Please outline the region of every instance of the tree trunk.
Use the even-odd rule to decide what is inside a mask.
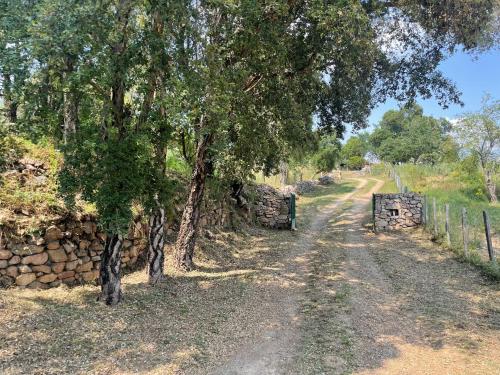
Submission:
[[[288,175],[288,166],[286,162],[280,162],[280,167],[279,165],[280,173],[280,184],[282,187],[286,185],[287,185]]]
[[[175,260],[174,264],[177,269],[188,271],[193,268],[193,257],[196,238],[196,233],[199,222],[201,205],[203,197],[207,173],[207,157],[208,149],[213,140],[213,135],[209,134],[204,136],[202,140],[198,145],[196,155],[196,162],[190,185],[190,190],[187,202],[183,212],[180,228],[175,249]]]
[[[106,241],[105,247],[101,261],[100,277],[101,289],[101,294],[99,298],[102,301],[107,305],[115,305],[119,303],[122,297],[120,273],[121,261],[121,250],[123,243],[123,237],[118,234],[108,234]]]
[[[497,202],[496,190],[496,186],[494,181],[492,180],[491,175],[491,171],[487,170],[486,173],[486,186],[490,201],[490,202],[495,203]]]
[[[76,132],[78,120],[78,110],[77,95],[74,91],[70,84],[63,94],[63,137],[64,143],[67,143],[68,139],[73,136]],[[65,63],[64,80],[69,81],[70,77],[74,70],[74,59],[70,56],[65,57]]]
[[[164,234],[165,220],[165,210],[163,207],[159,207],[150,215],[149,226],[149,235],[148,260],[149,268],[148,272],[149,278],[148,282],[152,285],[155,285],[164,279],[164,250],[165,238]]]
[[[12,85],[11,78],[10,74],[4,74],[4,85],[3,90],[4,88],[3,96],[4,98],[5,116],[10,123],[14,123],[17,122],[17,111],[18,105],[16,101],[13,96],[12,89]]]
[[[64,125],[63,131],[64,143],[66,143],[70,137],[76,133],[78,118],[78,107],[76,97],[74,93],[70,92],[65,92],[63,98],[64,102],[63,105]]]

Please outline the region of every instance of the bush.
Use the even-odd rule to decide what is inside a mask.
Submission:
[[[347,166],[349,169],[358,170],[362,169],[365,163],[364,159],[360,156],[351,156],[347,161]]]

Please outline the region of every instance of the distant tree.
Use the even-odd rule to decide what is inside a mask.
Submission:
[[[341,154],[342,162],[350,168],[356,169],[360,169],[364,164],[364,157],[368,151],[369,146],[366,140],[366,136],[354,136],[348,139],[347,143],[342,147]]]
[[[373,151],[381,160],[393,163],[406,162],[416,162],[434,163],[440,160],[443,152],[442,147],[447,137],[451,124],[445,119],[437,119],[430,116],[424,116],[422,108],[418,105],[414,104],[408,107],[404,107],[399,110],[391,110],[385,113],[382,119],[370,137],[370,141]]]
[[[322,137],[319,143],[318,151],[313,155],[313,162],[317,173],[327,173],[332,171],[336,166],[339,161],[341,145],[340,142],[335,135],[329,135]]]
[[[493,100],[488,96],[484,96],[482,104],[482,108],[477,112],[467,114],[459,120],[454,129],[456,137],[460,145],[469,152],[476,155],[479,162],[479,166],[484,175],[486,186],[489,196],[490,201],[495,202],[497,201],[495,182],[492,177],[492,172],[498,167],[500,155],[500,100]]]
[[[362,169],[365,164],[365,161],[363,157],[355,155],[350,157],[346,160],[346,166],[350,169],[354,170],[358,170]]]

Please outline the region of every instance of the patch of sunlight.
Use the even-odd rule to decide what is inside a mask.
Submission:
[[[385,359],[375,368],[354,372],[358,375],[378,374],[391,375],[399,375],[406,374],[410,375],[445,374],[498,374],[500,371],[500,361],[490,360],[497,357],[500,349],[499,344],[500,339],[491,337],[481,342],[481,350],[476,350],[472,353],[457,347],[445,345],[438,348],[427,346],[402,342],[401,338],[390,336],[382,336],[377,341],[377,345],[381,347],[387,347],[392,346],[394,355],[392,358],[387,355]]]
[[[194,278],[201,276],[208,278],[214,279],[217,278],[224,278],[238,276],[242,276],[251,274],[256,273],[256,271],[251,269],[246,269],[248,270],[236,270],[217,272],[210,272],[210,273],[198,271],[193,271],[186,275],[184,275],[185,277]]]

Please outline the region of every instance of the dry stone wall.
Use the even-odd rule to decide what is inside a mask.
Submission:
[[[421,195],[414,193],[402,193],[400,194],[374,194],[373,198],[375,202],[374,211],[375,230],[383,231],[384,230],[396,230],[418,226],[422,224],[422,214],[424,199]]]
[[[91,216],[86,216],[78,220],[74,218],[61,220],[42,231],[43,235],[35,236],[22,240],[4,237],[0,243],[0,286],[16,285],[20,287],[37,288],[43,289],[57,286],[63,283],[70,285],[98,280],[99,275],[101,256],[106,238],[106,234],[98,231],[95,218]],[[141,254],[147,247],[147,227],[139,221],[135,221],[131,226],[122,251],[122,269],[133,268]]]
[[[268,185],[257,185],[256,190],[257,196],[254,211],[258,223],[266,227],[276,229],[287,229],[291,228],[290,203],[290,195],[282,193]]]

